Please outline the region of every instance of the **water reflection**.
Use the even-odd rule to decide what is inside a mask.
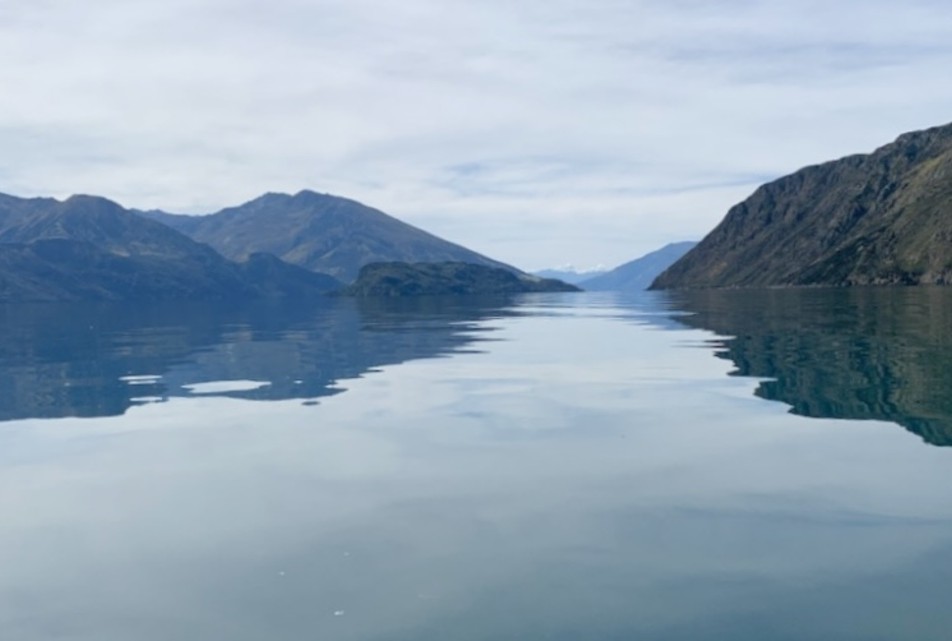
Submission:
[[[133,408],[109,419],[7,422],[0,426],[0,638],[21,641],[258,641],[262,639],[326,639],[336,641],[480,641],[485,639],[758,641],[778,639],[946,641],[952,620],[944,590],[952,580],[952,491],[948,484],[948,450],[924,447],[889,424],[805,420],[749,398],[752,381],[723,376],[728,366],[702,350],[682,348],[711,334],[668,325],[668,298],[652,294],[626,299],[587,295],[533,298],[463,308],[421,301],[291,310],[139,310],[139,319],[69,308],[67,320],[44,314],[6,323],[22,337],[2,343],[5,368],[13,354],[22,368],[57,368],[115,384],[128,402],[128,388],[162,383],[170,395],[182,384],[229,380],[235,395],[276,394],[285,373],[292,393],[296,375],[328,394],[327,376],[353,374],[399,358],[454,353],[451,359],[416,361],[347,383],[348,391],[308,408],[300,402],[251,402],[229,398],[191,398]],[[101,328],[66,340],[60,327],[91,319]]]
[[[459,298],[454,300],[424,299],[389,301],[330,300],[304,305],[274,303],[239,306],[205,304],[133,306],[116,304],[65,304],[13,305],[0,307],[0,420],[75,416],[86,417],[121,415],[133,405],[164,401],[170,397],[211,394],[251,399],[313,399],[339,392],[338,381],[357,377],[375,368],[421,358],[430,358],[469,349],[488,336],[475,325],[489,318],[507,315],[512,301],[506,298]]]
[[[728,337],[715,341],[719,357],[734,361],[737,376],[768,378],[756,390],[757,396],[790,404],[793,413],[809,417],[891,421],[901,425],[933,445],[952,446],[952,332],[952,290],[941,288],[859,288],[855,289],[733,290],[685,292],[670,294],[674,307],[694,313],[679,319],[683,323]]]

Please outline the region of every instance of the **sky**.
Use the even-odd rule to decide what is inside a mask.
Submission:
[[[103,195],[128,207],[205,214],[272,192],[318,191],[353,198],[445,238],[527,270],[572,264],[581,269],[620,264],[670,242],[701,238],[759,185],[803,166],[875,149],[904,132],[952,122],[952,7],[947,0],[769,0],[400,0],[98,0],[87,4],[67,0],[0,1],[0,192],[21,196]]]

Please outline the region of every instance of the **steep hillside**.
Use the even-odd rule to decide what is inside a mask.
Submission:
[[[355,201],[310,191],[302,191],[295,195],[269,193],[242,205],[204,216],[178,216],[152,211],[144,214],[213,247],[227,257],[238,261],[255,252],[271,253],[285,261],[311,270],[330,274],[346,282],[355,279],[361,267],[372,262],[431,262],[456,261],[517,270],[458,245],[446,241]]]
[[[908,134],[868,155],[857,155],[806,168],[759,188],[750,198],[732,208],[722,222],[694,249],[663,273],[653,284],[653,288],[748,287],[826,285],[949,284],[952,278],[952,124]]]
[[[608,272],[599,276],[581,281],[578,285],[587,291],[639,291],[647,289],[658,275],[678,260],[697,244],[694,240],[668,244],[662,248],[619,266]]]

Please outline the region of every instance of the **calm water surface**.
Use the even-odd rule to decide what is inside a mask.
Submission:
[[[315,307],[214,308],[27,305],[0,309],[0,638],[21,641],[235,641],[273,639],[333,641],[618,640],[947,640],[952,626],[952,447],[952,295],[944,289],[542,296],[512,299],[382,302],[331,301]]]

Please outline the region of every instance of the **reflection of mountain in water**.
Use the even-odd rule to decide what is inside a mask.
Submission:
[[[758,386],[757,396],[790,404],[794,413],[810,417],[883,420],[898,423],[933,445],[952,446],[952,324],[952,289],[926,288],[886,288],[761,290],[715,290],[672,293],[676,307],[696,314],[678,319],[689,325],[730,337],[715,342],[724,349],[717,354],[736,363],[735,375],[771,378]]]
[[[375,301],[330,300],[308,305],[256,303],[252,306],[189,305],[53,304],[0,306],[0,420],[47,417],[120,415],[137,403],[191,395],[187,385],[211,381],[259,381],[267,384],[252,390],[225,392],[227,396],[268,400],[321,397],[339,392],[336,381],[360,376],[376,367],[459,352],[478,340],[476,323],[507,313],[507,300],[458,298],[449,300]]]

